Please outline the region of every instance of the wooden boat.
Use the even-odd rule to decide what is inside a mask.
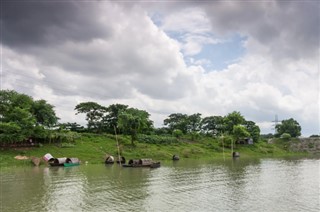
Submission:
[[[125,164],[126,162],[126,161],[125,157],[121,156],[119,161],[119,157],[116,162],[119,164],[122,163],[120,164]]]
[[[105,164],[114,164],[114,157],[110,155],[107,155],[105,159]]]
[[[52,159],[49,161],[48,161],[51,167],[52,166],[63,166],[67,167],[80,165],[80,162],[78,158],[69,158],[63,157],[65,158],[56,158]]]
[[[152,168],[156,168],[160,167],[160,162],[156,162],[151,160],[152,159],[139,159],[137,160],[129,160],[128,164],[124,164],[121,166],[126,167],[136,168],[143,167]]]
[[[63,166],[66,167],[78,166],[81,164],[79,163],[64,163]]]
[[[63,158],[56,158],[52,159],[49,161],[48,161],[51,167],[52,166],[64,166],[65,161],[66,163],[67,158],[65,157]]]
[[[65,168],[66,167],[76,166],[80,165],[80,160],[77,158],[67,158],[66,162],[63,164]]]
[[[234,158],[240,157],[240,153],[238,152],[233,152],[232,155],[233,159]]]

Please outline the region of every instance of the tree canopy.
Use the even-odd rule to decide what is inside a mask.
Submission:
[[[77,112],[76,114],[82,113],[86,114],[86,119],[88,122],[87,126],[89,131],[94,132],[102,132],[103,124],[103,118],[107,110],[107,108],[95,102],[84,102],[77,105],[76,105],[75,109]]]
[[[153,123],[149,118],[150,114],[148,112],[134,108],[128,108],[120,113],[119,115],[118,126],[124,133],[131,135],[131,141],[133,145],[135,143],[134,142],[137,138],[138,133],[143,131],[145,130],[146,131],[151,130],[149,129],[153,127]]]
[[[49,128],[57,124],[58,118],[56,115],[52,105],[48,104],[45,100],[38,100],[34,101],[30,96],[23,94],[17,92],[12,90],[0,90],[0,122],[1,120],[0,129],[0,141],[5,142],[19,142],[31,137],[35,138],[38,136],[42,137],[42,135],[45,130],[45,128]]]
[[[197,136],[200,134],[204,135],[217,136],[225,135],[236,139],[244,139],[251,137],[254,141],[258,141],[260,137],[260,128],[255,122],[245,119],[240,112],[234,111],[224,116],[210,116],[202,118],[200,113],[195,113],[190,115],[181,113],[175,113],[171,114],[165,119],[163,128],[154,129],[152,120],[150,120],[150,114],[146,111],[135,108],[122,104],[112,104],[108,106],[104,106],[94,102],[82,102],[75,106],[76,114],[84,114],[87,121],[87,129],[76,123],[70,123],[60,124],[60,129],[79,132],[108,133],[114,133],[114,127],[116,127],[117,133],[130,135],[133,144],[139,133],[149,134],[151,133],[168,135],[169,134],[179,137],[186,135]],[[58,125],[59,118],[55,115],[54,107],[45,100],[34,100],[30,96],[10,90],[0,90],[0,141],[10,142],[21,141],[28,138],[35,137],[42,138],[48,133],[46,130]],[[297,121],[292,118],[281,122],[276,127],[278,137],[284,134],[288,134],[292,137],[296,137],[301,135],[301,127]]]
[[[295,120],[292,118],[289,119],[281,121],[281,124],[279,124],[275,126],[276,130],[277,131],[276,136],[280,137],[282,134],[287,133],[291,135],[291,137],[297,137],[301,135],[301,127],[299,123]]]

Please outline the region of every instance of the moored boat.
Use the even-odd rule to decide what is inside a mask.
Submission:
[[[126,167],[139,168],[139,167],[156,168],[160,167],[160,162],[156,162],[151,159],[138,159],[136,160],[129,160],[128,164],[124,164],[121,166]]]
[[[63,164],[65,167],[77,166],[80,165],[80,160],[77,158],[67,158],[66,162]]]
[[[114,164],[114,157],[110,155],[107,155],[105,159],[105,164]]]
[[[51,167],[52,166],[64,166],[65,161],[66,163],[67,158],[65,157],[61,158],[52,158],[52,159],[48,161]]]

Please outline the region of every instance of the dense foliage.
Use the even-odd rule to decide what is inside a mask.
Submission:
[[[222,138],[221,142],[229,145],[231,137],[234,143],[239,143],[249,140],[258,141],[260,137],[260,129],[255,122],[245,119],[240,112],[235,111],[230,113],[225,116],[212,116],[202,117],[200,113],[190,114],[174,113],[169,115],[164,121],[164,127],[155,129],[149,113],[146,111],[120,104],[114,104],[107,106],[101,105],[95,102],[82,102],[75,106],[76,114],[84,114],[87,122],[87,127],[82,126],[77,123],[58,123],[58,118],[55,113],[54,106],[50,105],[44,100],[34,100],[29,96],[8,90],[0,90],[0,142],[20,142],[29,139],[39,139],[53,141],[73,140],[77,135],[70,132],[77,132],[81,133],[85,132],[103,134],[116,134],[130,135],[132,145],[137,140],[147,143],[162,144],[171,143],[178,139],[187,138],[191,141],[199,140],[199,138],[204,136],[216,138]],[[294,137],[301,135],[301,128],[298,122],[292,118],[282,121],[276,128],[278,138],[282,135]],[[146,135],[152,135],[155,137],[149,137]]]
[[[5,143],[9,143],[22,142],[27,140],[31,141],[37,139],[42,139],[47,136],[47,130],[56,125],[58,118],[56,115],[52,105],[48,104],[45,100],[33,100],[31,97],[24,94],[17,93],[16,91],[8,90],[0,90],[0,142]]]
[[[276,125],[276,129],[277,131],[276,136],[279,137],[285,133],[289,134],[292,137],[297,137],[301,135],[301,127],[299,123],[295,120],[292,118],[289,119],[281,121],[281,124]]]

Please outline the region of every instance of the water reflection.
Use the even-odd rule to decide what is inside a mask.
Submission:
[[[145,168],[122,168],[115,164],[110,166],[98,165],[83,165],[76,167],[41,167],[13,168],[1,173],[1,212],[12,211],[236,211],[319,211],[319,160],[249,159],[240,158],[236,160],[231,159],[222,161],[181,160],[177,162],[163,162],[161,168],[152,170]]]
[[[46,194],[43,196],[41,201],[44,206],[46,211],[75,211],[82,207],[81,203],[85,200],[85,193],[84,188],[86,184],[86,176],[79,172],[79,167],[47,167],[43,169],[43,181],[46,188]]]

